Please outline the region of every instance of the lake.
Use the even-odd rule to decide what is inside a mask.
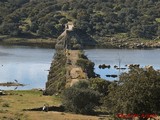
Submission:
[[[46,70],[49,70],[50,66],[55,50],[51,49],[37,48],[29,47],[15,46],[11,47],[11,46],[6,47],[0,46],[0,82],[15,82],[16,79],[19,83],[27,84],[25,85],[27,86],[21,87],[19,85],[18,89],[24,89],[41,88],[45,88],[45,83],[47,80],[48,71]],[[1,87],[0,85],[0,89],[13,89],[16,87]]]
[[[131,64],[140,64],[140,67],[144,67],[148,65],[152,65],[155,69],[160,69],[160,49],[153,49],[141,50],[135,49],[137,50],[131,49],[89,49],[91,50],[86,50],[85,53],[91,61],[95,63],[95,71],[98,75],[99,73],[102,79],[103,78],[109,80],[117,80],[114,78],[110,78],[105,76],[108,74],[114,74],[118,75],[123,72],[127,72],[127,68],[126,70],[118,70],[114,68],[115,65],[119,67],[126,68],[125,64],[126,65]],[[99,69],[99,67],[97,67],[101,64],[111,65],[111,68],[109,69]]]
[[[15,82],[16,79],[19,83],[27,84],[23,87],[19,87],[16,89],[24,89],[22,90],[37,88],[45,88],[45,83],[47,80],[48,71],[55,51],[54,49],[38,48],[33,47],[15,46],[0,46],[0,82]],[[96,73],[101,75],[101,77],[108,80],[113,80],[118,78],[112,78],[106,77],[106,74],[118,74],[124,71],[121,70],[121,71],[114,69],[113,65],[119,65],[120,62],[120,67],[125,67],[126,64],[139,64],[143,67],[147,65],[153,65],[155,69],[160,69],[160,49],[144,50],[138,50],[118,49],[88,49],[90,50],[85,50],[85,54],[87,55],[89,59],[95,63],[95,71]],[[105,64],[111,65],[111,69],[100,69],[97,67],[101,64]],[[1,87],[0,85],[0,89],[7,90],[5,89],[10,89],[12,90],[16,88],[14,87]]]

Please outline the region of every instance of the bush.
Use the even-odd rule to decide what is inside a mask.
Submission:
[[[66,24],[68,22],[66,18],[61,18],[59,22],[61,23],[59,24]]]
[[[112,82],[99,78],[91,78],[90,81],[90,87],[96,91],[97,91],[103,96],[109,95],[108,94],[108,87],[111,83]]]
[[[80,58],[79,60],[78,58],[76,65],[80,66],[87,74],[89,78],[94,77],[95,77],[94,68],[94,63],[87,59]]]
[[[9,107],[9,103],[5,103],[1,106],[4,107]]]
[[[99,105],[100,95],[99,93],[93,90],[88,87],[89,86],[88,83],[83,81],[84,82],[79,82],[71,87],[65,90],[63,96],[63,103],[64,105],[66,110],[69,111],[76,113],[86,114],[90,114],[93,113],[93,110],[96,105]]]
[[[108,107],[108,110],[113,113],[128,113],[141,114],[145,114],[150,113],[159,114],[160,108],[160,93],[159,95],[160,87],[160,72],[155,70],[151,67],[141,68],[135,67],[137,68],[130,68],[130,71],[126,73],[121,74],[120,76],[120,80],[117,82],[112,83],[109,87],[109,93],[107,97],[105,102],[107,107]]]

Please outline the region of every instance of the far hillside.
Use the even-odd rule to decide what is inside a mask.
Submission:
[[[3,36],[8,35],[6,36],[31,37],[31,38],[38,37],[49,37],[56,38],[63,32],[64,28],[64,24],[70,21],[74,22],[76,28],[81,30],[92,36],[105,37],[117,35],[126,37],[131,38],[141,38],[153,40],[154,39],[159,39],[160,35],[160,0],[67,0],[69,1],[63,0],[0,0],[0,35]]]

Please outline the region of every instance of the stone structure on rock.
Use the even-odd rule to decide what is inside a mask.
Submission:
[[[56,51],[55,55],[54,56],[54,60],[52,61],[48,77],[48,80],[46,84],[46,89],[44,93],[45,94],[51,95],[56,93],[61,92],[66,88],[71,86],[81,80],[88,80],[88,78],[93,77],[95,76],[94,71],[94,63],[93,63],[84,55],[83,51],[82,51],[85,46],[93,46],[96,44],[92,38],[88,35],[79,30],[77,30],[74,26],[72,22],[69,22],[69,23],[65,25],[65,31],[57,38],[57,42],[55,47]]]

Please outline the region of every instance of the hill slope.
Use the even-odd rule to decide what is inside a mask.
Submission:
[[[58,37],[64,29],[64,24],[68,21],[73,21],[76,27],[76,28],[80,29],[90,35],[95,36],[100,36],[104,37],[110,35],[122,33],[129,37],[137,37],[150,39],[154,39],[160,36],[160,1],[158,0],[98,0],[100,1],[94,0],[68,0],[66,3],[66,0],[0,0],[0,34],[2,35],[21,36],[25,37],[30,35],[44,37]]]

